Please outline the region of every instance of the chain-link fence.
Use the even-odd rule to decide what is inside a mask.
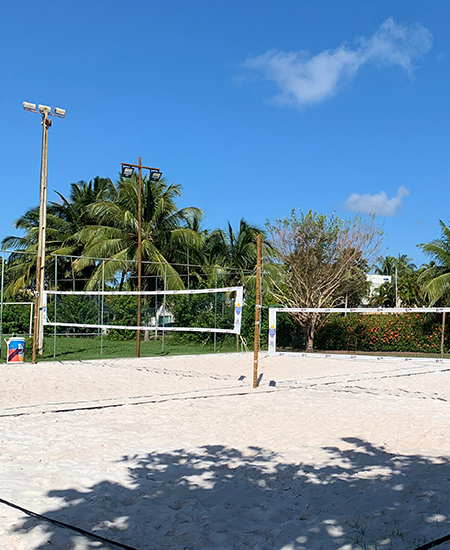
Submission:
[[[52,254],[46,257],[44,286],[46,290],[71,291],[101,291],[101,294],[91,296],[71,294],[52,296],[47,305],[47,319],[56,326],[45,326],[45,358],[56,358],[66,353],[66,358],[77,357],[76,349],[85,350],[88,356],[96,348],[94,355],[105,353],[105,342],[121,343],[123,351],[136,336],[136,331],[120,329],[101,329],[102,325],[134,326],[137,320],[138,296],[104,296],[103,292],[135,291],[139,288],[137,261]],[[210,294],[167,296],[164,291],[184,289],[219,289],[231,286],[244,286],[252,291],[255,275],[253,271],[212,265],[172,264],[142,261],[141,287],[142,291],[155,291],[159,294],[141,297],[141,333],[145,344],[155,353],[166,353],[169,344],[197,346],[202,351],[233,351],[245,349],[245,339],[216,332],[205,334],[172,334],[165,330],[157,330],[160,326],[166,329],[173,325],[208,327],[212,329],[225,329],[230,325],[234,303],[228,292]],[[36,292],[35,278],[36,268],[36,254],[19,251],[3,250],[2,255],[0,307],[0,336],[3,347],[1,358],[5,359],[4,342],[8,336],[32,337]],[[97,326],[97,328],[65,327],[57,323],[77,323]],[[82,342],[82,344],[68,344],[68,340]],[[27,349],[31,348],[31,341],[27,341]]]

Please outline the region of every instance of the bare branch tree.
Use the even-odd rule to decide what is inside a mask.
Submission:
[[[273,281],[274,297],[281,303],[289,307],[301,308],[320,307],[334,307],[344,302],[345,296],[362,295],[367,286],[366,277],[369,267],[377,257],[381,243],[382,233],[372,219],[367,223],[358,216],[348,220],[344,220],[335,215],[329,216],[310,211],[306,214],[293,210],[290,216],[266,225],[273,245],[277,251],[279,261],[284,265],[284,276],[281,281]],[[322,314],[292,313],[293,317],[306,331],[307,351],[312,351],[315,330],[323,318]]]

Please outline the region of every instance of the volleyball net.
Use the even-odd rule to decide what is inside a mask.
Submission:
[[[71,291],[49,290],[44,291],[44,325],[58,327],[67,331],[86,331],[99,330],[107,333],[112,330],[192,332],[240,334],[241,328],[243,297],[243,286],[184,290],[124,291]],[[138,321],[138,312],[139,300],[141,308],[140,325]]]
[[[366,307],[352,308],[274,308],[269,308],[269,324],[268,347],[269,355],[295,355],[304,357],[311,356],[324,358],[379,359],[431,360],[436,361],[450,360],[450,329],[446,317],[450,311],[449,307],[435,308],[428,307],[418,308],[370,308]]]

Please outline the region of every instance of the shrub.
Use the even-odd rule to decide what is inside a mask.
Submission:
[[[406,314],[373,315],[367,314],[355,314],[347,315],[333,314],[323,321],[316,334],[315,345],[316,349],[323,350],[369,351],[380,352],[404,352],[439,353],[441,344],[441,323],[442,319],[440,314],[419,314],[414,312]],[[449,333],[447,329],[445,345],[448,344]]]

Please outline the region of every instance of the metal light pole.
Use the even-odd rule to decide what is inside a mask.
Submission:
[[[23,102],[23,106],[24,110],[40,114],[42,115],[42,125],[43,129],[42,138],[41,165],[40,176],[40,195],[39,218],[37,259],[36,276],[36,289],[34,321],[32,363],[36,364],[36,354],[43,355],[43,339],[44,333],[43,329],[44,303],[43,296],[45,272],[46,216],[47,192],[47,170],[48,148],[48,130],[52,123],[49,117],[54,116],[61,118],[65,118],[65,109],[55,108],[53,113],[51,113],[51,107],[43,105],[39,105],[37,110],[35,104]]]
[[[155,181],[159,181],[162,175],[161,171],[157,168],[142,166],[141,161],[141,157],[138,157],[138,165],[122,163],[122,177],[128,178],[132,176],[134,172],[134,168],[138,168],[138,292],[141,292],[142,288],[142,169],[148,169],[150,172],[150,180]],[[141,294],[138,295],[137,320],[137,326],[141,327]],[[136,357],[140,357],[140,336],[141,332],[138,327],[136,342]],[[155,323],[156,321],[156,311],[155,313]]]

